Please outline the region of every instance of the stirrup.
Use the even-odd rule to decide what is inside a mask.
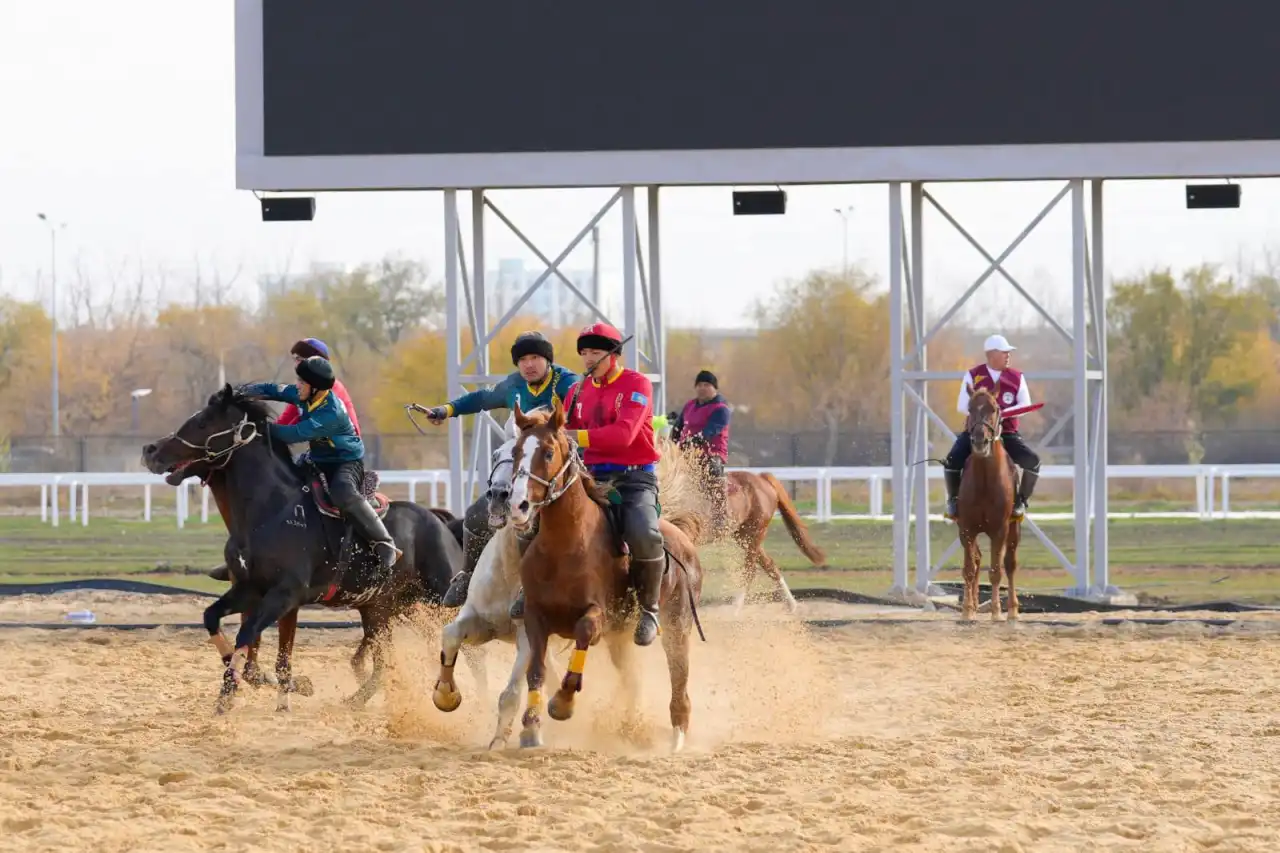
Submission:
[[[380,561],[384,559],[383,555],[387,549],[390,549],[390,553],[392,557],[388,567],[398,562],[403,555],[403,551],[397,547],[393,541],[382,540],[371,543],[372,551],[378,556]]]
[[[641,606],[640,611],[640,617],[635,630],[633,639],[636,644],[642,646],[649,646],[662,632],[658,612],[649,610]]]
[[[1020,519],[1024,517],[1028,507],[1028,502],[1023,499],[1016,499],[1012,512],[1012,517],[1016,519]]]

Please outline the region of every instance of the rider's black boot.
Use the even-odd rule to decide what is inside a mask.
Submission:
[[[348,516],[357,526],[378,557],[383,571],[388,570],[399,560],[403,553],[396,545],[392,537],[367,501],[362,499],[346,510]]]
[[[1014,505],[1013,516],[1021,519],[1025,514],[1031,497],[1034,491],[1039,476],[1037,472],[1023,470],[1021,476],[1021,481],[1018,495]]]
[[[958,513],[958,493],[963,472],[944,468],[944,479],[946,491],[946,504],[944,517],[954,520]]]
[[[659,618],[659,609],[662,580],[667,558],[663,557],[640,560],[632,558],[630,574],[635,587],[641,612],[634,634],[634,641],[638,646],[649,646],[660,633]]]

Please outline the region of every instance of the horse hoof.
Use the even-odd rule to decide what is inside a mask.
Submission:
[[[543,738],[540,730],[522,730],[520,737],[520,744],[521,748],[539,748],[543,746]]]
[[[491,752],[505,748],[507,742],[505,738],[495,737],[491,741],[488,748]]]
[[[679,727],[673,729],[671,747],[672,754],[681,752],[684,747],[685,741],[685,732]]]
[[[310,697],[314,695],[314,687],[312,682],[307,676],[297,676],[294,680],[293,691],[304,697]]]
[[[457,710],[460,706],[462,702],[462,695],[459,690],[449,688],[442,684],[437,684],[433,692],[433,702],[439,711],[448,713]]]
[[[552,719],[559,721],[567,721],[572,717],[574,708],[573,698],[562,700],[558,692],[548,703],[548,712]]]

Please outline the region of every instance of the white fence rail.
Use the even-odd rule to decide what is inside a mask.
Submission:
[[[1195,479],[1195,509],[1181,512],[1111,512],[1112,518],[1197,518],[1203,520],[1231,518],[1280,518],[1280,512],[1233,512],[1230,508],[1231,479],[1254,478],[1280,478],[1280,465],[1115,465],[1107,467],[1108,480],[1143,479]],[[891,468],[885,467],[790,467],[729,469],[771,473],[780,480],[816,484],[816,508],[808,517],[821,521],[836,519],[890,520],[892,507],[886,507],[885,484],[891,481]],[[153,486],[169,489],[161,476],[144,473],[71,473],[0,474],[0,487],[40,488],[42,520],[58,527],[64,508],[67,522],[89,525],[91,487],[137,487],[143,489],[143,519],[152,520]],[[428,506],[446,506],[449,499],[449,472],[445,470],[396,470],[379,472],[383,484],[408,486],[409,500],[423,499]],[[865,481],[869,490],[869,513],[836,515],[832,506],[832,484]],[[191,488],[200,482],[192,477],[175,489],[177,527],[183,527],[191,516]],[[1057,465],[1042,468],[1041,479],[1073,479],[1073,466]],[[200,489],[200,521],[208,522],[210,497],[208,489]],[[1071,513],[1033,513],[1039,519],[1072,518]],[[941,479],[941,470],[933,465],[928,472],[931,479]],[[420,495],[420,487],[426,487],[427,494]],[[65,505],[60,497],[66,491]]]

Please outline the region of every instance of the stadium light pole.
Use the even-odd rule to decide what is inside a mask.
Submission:
[[[139,420],[140,398],[144,397],[152,393],[152,389],[148,388],[135,389],[131,393],[131,411],[132,433],[137,436],[139,429]]]
[[[58,322],[58,312],[56,266],[56,241],[58,232],[66,227],[65,221],[56,225],[42,211],[36,214],[49,228],[51,243],[51,293],[50,300],[52,323],[51,350],[51,365],[52,429],[54,438],[60,437],[59,383]]]
[[[834,212],[841,217],[842,221],[843,241],[842,266],[841,271],[843,275],[847,275],[849,270],[848,255],[848,236],[849,216],[854,210],[853,205],[849,205],[844,208],[833,208]]]

